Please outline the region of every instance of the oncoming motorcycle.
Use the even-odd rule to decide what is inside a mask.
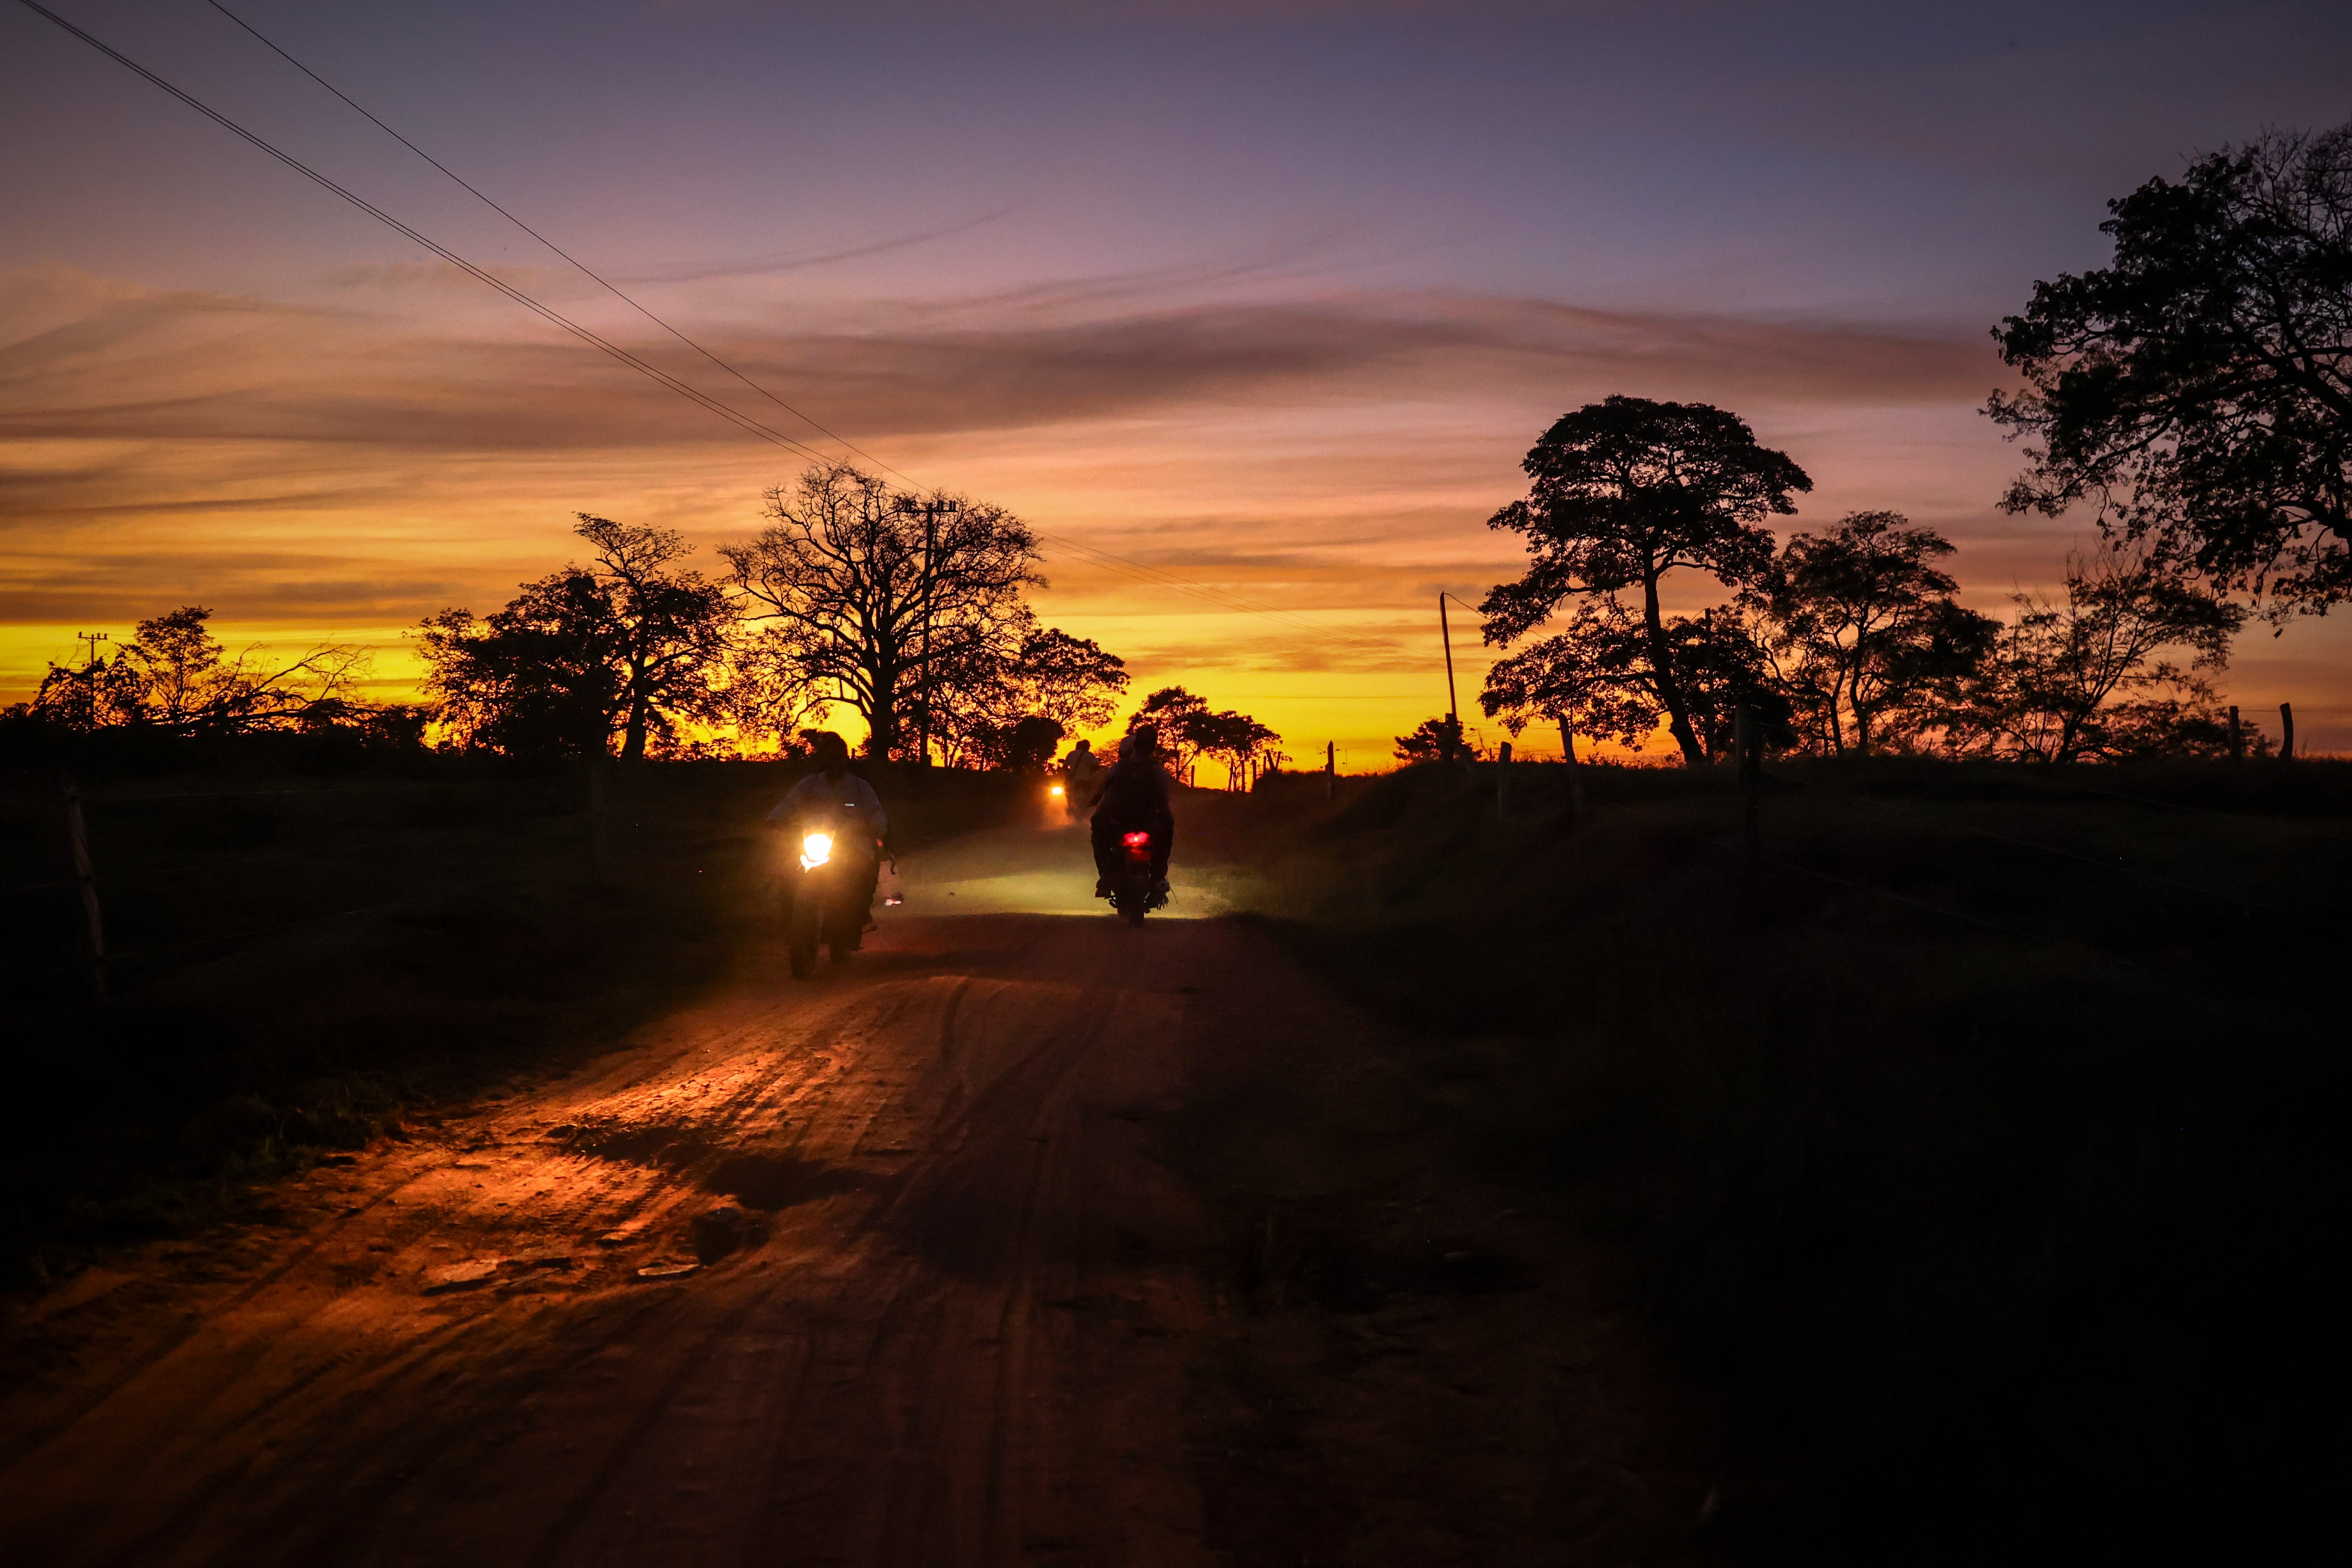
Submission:
[[[867,867],[843,835],[814,828],[800,837],[796,867],[787,867],[782,878],[788,900],[787,942],[791,971],[795,979],[807,979],[814,973],[819,942],[828,945],[833,963],[843,963],[858,946],[869,910]]]

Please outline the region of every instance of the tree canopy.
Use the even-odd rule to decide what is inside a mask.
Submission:
[[[722,588],[675,565],[689,550],[675,531],[626,525],[582,513],[573,532],[595,549],[590,567],[571,566],[529,584],[507,605],[482,621],[462,607],[427,616],[419,632],[427,689],[437,700],[436,715],[454,743],[520,754],[603,757],[617,734],[624,761],[642,759],[650,739],[675,737],[680,720],[714,720],[723,711],[722,682],[736,620]]]
[[[1824,532],[1794,534],[1745,599],[1767,617],[1762,641],[1778,664],[1779,683],[1826,752],[1867,752],[1891,731],[1906,738],[1937,722],[1957,683],[1979,665],[1999,629],[1998,623],[1955,603],[1956,581],[1934,563],[1953,553],[1955,547],[1933,530],[1911,526],[1901,513],[1879,510],[1850,513]]]
[[[2221,752],[2231,744],[2210,677],[2225,667],[2230,647],[2248,613],[2160,555],[2126,547],[2070,557],[2062,595],[2014,595],[2018,613],[1968,682],[1951,719],[1951,748],[2003,752],[2056,763],[2095,758]]]
[[[2321,133],[2282,132],[2198,158],[2178,183],[2158,178],[2109,205],[2113,258],[2108,267],[2036,284],[2027,309],[1994,329],[2003,359],[2024,374],[2024,390],[1990,398],[1989,416],[2031,441],[2028,468],[2005,497],[2008,509],[2054,514],[2088,499],[2107,532],[2190,560],[2215,586],[2267,596],[2273,615],[2322,610],[2352,594],[2352,124]]]
[[[1703,763],[1707,752],[1693,723],[1691,702],[1677,674],[1660,599],[1661,581],[1676,570],[1696,570],[1735,587],[1756,580],[1770,562],[1775,541],[1763,519],[1794,512],[1791,492],[1810,490],[1812,481],[1788,456],[1759,445],[1744,420],[1716,407],[1614,395],[1566,415],[1545,433],[1522,463],[1531,481],[1528,496],[1496,511],[1489,525],[1525,535],[1531,560],[1523,578],[1492,588],[1483,605],[1488,643],[1507,646],[1544,624],[1570,598],[1605,598],[1636,588],[1647,679],[1688,763]]]
[[[1130,681],[1122,660],[1096,643],[1053,627],[1038,627],[1029,616],[1018,639],[972,644],[955,661],[940,664],[929,700],[929,725],[949,763],[972,762],[990,766],[1013,766],[1013,733],[1026,720],[1037,719],[1052,725],[1055,737],[1099,727],[1111,717],[1118,698]]]
[[[850,703],[869,724],[869,753],[877,758],[908,752],[907,723],[937,700],[948,680],[1018,659],[1022,638],[1034,626],[1022,593],[1045,582],[1034,567],[1039,552],[1030,529],[1004,509],[943,492],[905,493],[845,462],[813,466],[790,488],[772,488],[764,498],[768,525],[751,542],[724,548],[734,584],[775,659],[801,671],[822,695]]]
[[[1280,764],[1280,754],[1271,750],[1281,735],[1248,715],[1233,710],[1213,710],[1206,700],[1180,686],[1159,689],[1147,696],[1129,722],[1127,731],[1153,731],[1176,775],[1186,777],[1202,756],[1212,757],[1226,768],[1230,781],[1238,783],[1251,768]]]
[[[94,658],[79,668],[51,665],[26,711],[31,716],[73,731],[121,726],[152,729],[184,736],[223,735],[340,722],[361,710],[354,693],[372,661],[366,650],[347,645],[320,644],[281,664],[261,658],[257,647],[232,657],[210,630],[211,608],[190,605],[137,623],[132,637],[120,646],[112,661]]]

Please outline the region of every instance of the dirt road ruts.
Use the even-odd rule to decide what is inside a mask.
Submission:
[[[164,1247],[78,1281],[40,1308],[58,1348],[49,1367],[0,1402],[0,1558],[48,1564],[409,1564],[1156,1563],[1207,1560],[1184,1435],[1195,1382],[1185,1359],[1210,1313],[1207,1224],[1154,1152],[1184,1077],[1186,1007],[1249,931],[1216,922],[1171,922],[1131,932],[1110,921],[996,916],[897,921],[852,965],[805,986],[761,977],[667,1023],[589,1071],[295,1183],[278,1219],[232,1246]],[[701,1258],[694,1273],[648,1281],[638,1271]]]

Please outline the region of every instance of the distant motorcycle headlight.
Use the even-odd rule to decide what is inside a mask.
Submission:
[[[1050,792],[1053,795],[1061,796],[1065,794],[1064,786],[1057,784],[1050,786]]]
[[[812,870],[826,863],[829,859],[833,845],[832,836],[819,832],[807,834],[803,840],[800,865],[803,871]]]

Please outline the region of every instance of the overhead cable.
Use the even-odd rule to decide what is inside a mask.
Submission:
[[[588,266],[432,155],[218,0],[205,0],[214,9],[473,196],[617,299],[737,380],[855,454],[910,484],[920,484],[913,477],[849,440],[724,360]],[[1390,652],[1393,646],[1353,637],[1224,589],[1210,587],[1106,550],[1057,534],[1034,530],[1036,537],[1073,552],[1096,563],[1184,594],[1226,610],[1268,617],[1302,634]]]
[[[826,461],[824,454],[725,403],[588,329],[362,197],[35,0],[19,0],[33,11],[301,175],[570,334],[748,433],[813,461]],[[911,484],[919,482],[789,404],[696,342],[526,224],[215,0],[206,0],[221,14],[402,144],[602,287],[733,377],[843,447]],[[1393,646],[1347,634],[1073,539],[1036,530],[1036,536],[1099,564],[1234,613],[1258,616],[1318,639],[1393,652]]]
[[[547,321],[631,368],[745,430],[788,450],[820,461],[824,455],[674,376],[605,339],[441,244],[188,93],[35,0],[20,0],[27,7],[300,174]]]

